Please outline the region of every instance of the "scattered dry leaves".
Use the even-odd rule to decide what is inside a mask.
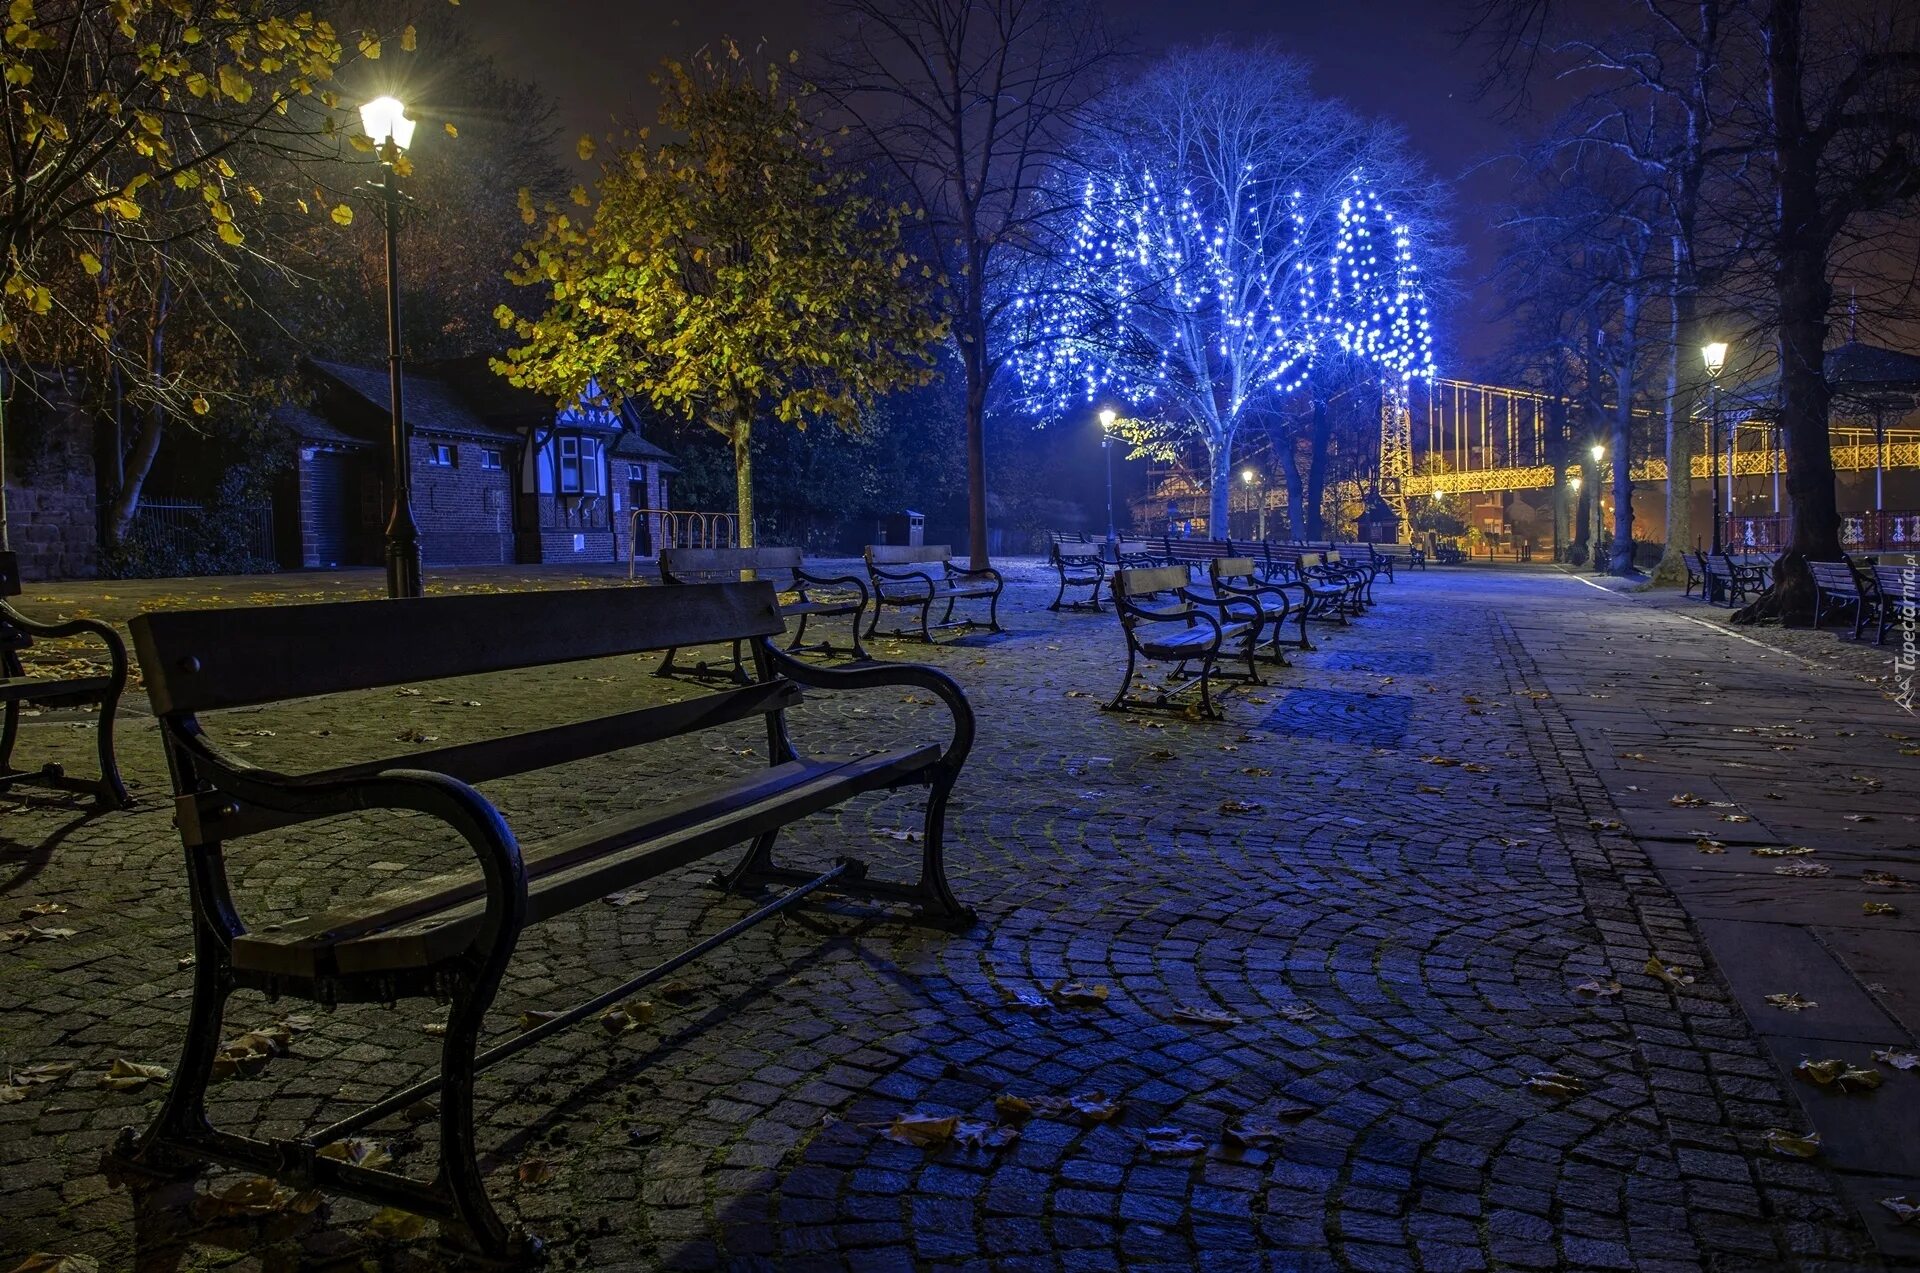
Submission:
[[[1805,1059],[1795,1067],[1795,1074],[1805,1081],[1844,1092],[1871,1090],[1881,1086],[1884,1077],[1878,1070],[1853,1066],[1839,1057],[1819,1060]]]
[[[115,1059],[107,1071],[97,1080],[100,1087],[113,1090],[136,1090],[156,1081],[163,1081],[169,1077],[170,1071],[160,1064],[130,1062],[123,1059]]]
[[[1770,1150],[1782,1156],[1810,1159],[1818,1155],[1822,1146],[1819,1133],[1802,1134],[1785,1129],[1773,1128],[1764,1132],[1763,1139]]]
[[[1808,1010],[1818,1006],[1817,1002],[1805,999],[1795,991],[1764,995],[1764,1001],[1769,1005],[1785,1011],[1796,1012]]]

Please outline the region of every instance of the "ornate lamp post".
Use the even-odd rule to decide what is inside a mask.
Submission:
[[[1256,528],[1256,538],[1265,541],[1265,507],[1263,493],[1257,489],[1258,473],[1250,467],[1242,470],[1242,480],[1248,491],[1250,506],[1257,507]]]
[[[1112,449],[1113,438],[1112,429],[1118,413],[1110,407],[1099,412],[1099,419],[1103,430],[1102,445],[1106,463],[1107,543],[1117,543],[1113,510],[1113,472]]]
[[[376,146],[382,169],[382,182],[376,187],[383,196],[386,262],[391,428],[392,504],[385,536],[388,597],[420,597],[423,593],[419,532],[411,507],[410,431],[404,416],[397,247],[397,234],[401,205],[396,166],[411,141],[415,125],[398,99],[385,95],[362,104],[360,110],[364,131]]]
[[[1710,483],[1712,498],[1712,519],[1711,552],[1717,555],[1722,551],[1719,482],[1719,437],[1720,393],[1719,377],[1724,367],[1728,349],[1727,342],[1713,341],[1702,345],[1703,362],[1711,383],[1710,427],[1709,448],[1711,458]],[[1690,474],[1688,474],[1688,487],[1690,499]]]

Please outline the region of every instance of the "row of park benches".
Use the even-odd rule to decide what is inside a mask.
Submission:
[[[1904,609],[1915,605],[1915,571],[1909,566],[1857,562],[1845,556],[1836,561],[1806,563],[1815,585],[1814,628],[1839,615],[1852,618],[1852,639],[1858,640],[1869,625],[1874,626],[1876,644],[1883,644],[1888,631]],[[1691,596],[1697,586],[1701,597],[1711,603],[1737,606],[1768,588],[1779,554],[1748,554],[1737,558],[1728,553],[1696,551],[1687,571],[1685,595]]]
[[[1827,618],[1840,614],[1850,614],[1853,621],[1851,638],[1858,641],[1867,625],[1874,625],[1876,644],[1884,644],[1887,632],[1906,613],[1911,614],[1920,602],[1920,571],[1911,565],[1857,563],[1845,555],[1838,562],[1807,562],[1816,588],[1813,627],[1819,628]]]
[[[1108,587],[1126,642],[1126,664],[1120,686],[1106,706],[1111,710],[1186,709],[1186,697],[1197,689],[1200,714],[1217,719],[1211,686],[1221,678],[1260,684],[1259,660],[1290,667],[1283,648],[1313,649],[1306,625],[1313,618],[1346,624],[1373,603],[1373,585],[1383,574],[1391,582],[1394,562],[1390,557],[1345,557],[1339,548],[1318,549],[1256,541],[1171,539],[1158,544],[1162,556],[1151,558],[1130,551],[1125,541]],[[1147,698],[1132,693],[1141,662],[1173,664],[1169,677]]]
[[[173,779],[173,819],[186,852],[194,983],[185,1041],[163,1103],[145,1131],[124,1133],[113,1156],[131,1170],[169,1176],[212,1162],[401,1208],[438,1221],[448,1244],[502,1262],[535,1255],[539,1240],[506,1225],[488,1198],[474,1140],[474,1091],[477,1075],[622,1002],[723,943],[820,892],[912,906],[923,919],[965,926],[974,918],[949,887],[944,868],[945,811],[975,736],[973,709],[954,680],[927,666],[865,663],[835,669],[801,661],[774,643],[797,620],[790,644],[805,650],[807,621],[851,616],[858,655],[862,614],[888,606],[918,613],[918,636],[930,637],[932,606],[985,602],[984,626],[998,630],[999,573],[959,567],[943,548],[876,547],[868,552],[867,579],[813,575],[797,550],[756,549],[750,558],[669,554],[662,568],[675,587],[595,589],[147,613],[132,620],[133,643]],[[720,691],[472,742],[418,747],[382,758],[301,770],[259,764],[226,742],[221,715],[303,700],[645,653],[730,644],[753,674]],[[213,1125],[206,1098],[220,1058],[228,998],[238,989],[332,1005],[423,998],[450,1003],[436,1072],[317,1128],[249,1135]],[[483,1045],[483,1027],[522,935],[531,927],[744,845],[715,883],[756,897],[752,908],[719,931],[510,1037]],[[1192,581],[1193,549],[1172,554],[1184,564],[1121,568],[1113,593],[1147,654],[1176,650],[1180,626],[1213,636],[1203,679],[1220,653],[1245,654],[1250,675],[1257,646],[1282,663],[1282,625],[1318,613],[1343,620],[1364,607],[1374,572],[1312,551],[1271,547],[1254,556],[1210,555],[1206,586]],[[420,815],[438,822],[473,855],[470,865],[274,925],[249,925],[230,890],[227,861],[261,835],[344,815],[371,818],[369,844],[387,817]],[[478,785],[750,721],[765,722],[765,766],[643,808],[581,815],[540,839],[523,840]],[[101,708],[102,801],[126,802],[112,757],[111,714],[127,678],[127,654],[111,628],[91,620],[39,625],[0,603],[8,748],[21,703],[92,702]],[[853,857],[809,870],[778,862],[773,849],[784,827],[861,794],[924,790],[917,874],[904,880],[876,878]],[[806,754],[789,734],[787,714],[813,686],[838,691],[922,691],[945,707],[947,734],[847,757]],[[342,1142],[418,1107],[436,1111],[437,1173],[427,1181],[337,1151]],[[36,637],[95,636],[107,645],[110,670],[55,680],[26,677],[18,653]],[[1178,622],[1144,617],[1155,594],[1173,595],[1198,618]],[[778,578],[704,583],[745,570]]]
[[[1263,574],[1292,569],[1304,554],[1312,565],[1339,563],[1370,566],[1369,583],[1372,574],[1383,573],[1392,581],[1396,567],[1425,569],[1425,553],[1416,545],[1353,542],[1278,543],[1262,540],[1221,540],[1166,536],[1098,541],[1085,534],[1056,532],[1049,536],[1050,562],[1058,577],[1058,592],[1049,609],[1059,610],[1065,606],[1099,607],[1101,592],[1110,571],[1122,568],[1179,564],[1198,565],[1222,556],[1245,556],[1253,559]],[[1071,601],[1068,594],[1086,588],[1087,597]]]
[[[1725,551],[1714,553],[1696,550],[1691,561],[1686,564],[1687,576],[1683,595],[1692,596],[1695,588],[1699,588],[1701,598],[1712,604],[1738,605],[1767,587],[1779,554],[1747,554],[1737,558]]]

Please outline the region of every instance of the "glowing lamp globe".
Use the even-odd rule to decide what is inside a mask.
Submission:
[[[381,96],[365,103],[359,108],[366,136],[380,148],[390,140],[396,148],[403,151],[409,148],[416,122],[406,116],[403,103],[391,96]]]
[[[1724,367],[1729,345],[1725,342],[1716,341],[1707,343],[1702,346],[1702,354],[1706,371],[1710,378],[1717,378]]]
[[[1255,474],[1253,470],[1249,468],[1242,471],[1241,475],[1244,483],[1250,486],[1255,480]]]
[[[1100,411],[1098,417],[1103,429],[1110,433],[1117,418],[1117,413],[1114,409],[1108,408]]]
[[[1603,460],[1605,452],[1605,448],[1603,444],[1596,443],[1591,447],[1590,452],[1593,461],[1597,464]]]

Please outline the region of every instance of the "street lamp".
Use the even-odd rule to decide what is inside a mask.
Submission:
[[[1594,466],[1595,488],[1589,501],[1591,510],[1589,542],[1592,548],[1592,564],[1595,573],[1601,573],[1605,569],[1599,555],[1599,537],[1602,526],[1601,498],[1605,488],[1603,479],[1604,475],[1602,467],[1606,449],[1603,444],[1596,442],[1589,451]]]
[[[1241,474],[1244,486],[1248,487],[1249,505],[1257,508],[1256,521],[1256,538],[1265,541],[1265,513],[1264,500],[1255,489],[1258,476],[1255,470],[1250,467],[1242,470]]]
[[[1711,383],[1710,428],[1709,444],[1710,456],[1710,489],[1712,505],[1711,553],[1718,555],[1722,550],[1719,481],[1719,439],[1720,389],[1719,378],[1724,367],[1729,345],[1723,341],[1711,341],[1702,346],[1703,362]],[[1688,474],[1688,487],[1690,499],[1690,474]]]
[[[1117,412],[1111,408],[1101,409],[1098,416],[1103,430],[1102,445],[1106,461],[1107,509],[1107,542],[1117,543],[1113,511],[1113,466],[1112,457],[1113,427],[1118,417]]]
[[[419,531],[411,508],[410,432],[404,415],[397,243],[397,232],[401,209],[397,167],[414,134],[415,122],[406,116],[403,104],[392,96],[383,96],[364,103],[360,109],[364,132],[375,145],[382,168],[382,182],[376,187],[383,197],[386,256],[388,348],[390,391],[390,438],[393,495],[386,535],[386,565],[389,598],[420,597],[423,592]]]

